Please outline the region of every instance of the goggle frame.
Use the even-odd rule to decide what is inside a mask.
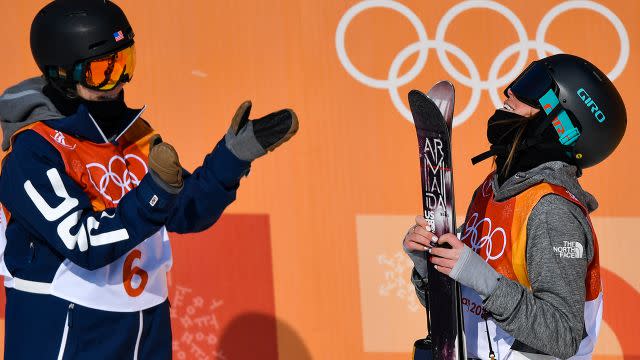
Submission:
[[[136,58],[135,44],[131,43],[124,47],[109,53],[93,57],[82,61],[75,65],[73,69],[73,79],[85,87],[93,90],[102,91],[110,91],[117,87],[119,84],[129,82],[133,78],[133,74],[135,70]],[[125,66],[117,80],[113,81],[110,73],[108,78],[105,76],[101,83],[94,85],[87,80],[87,70],[90,69],[91,64],[101,60],[106,60],[127,52],[130,52],[129,56],[130,56],[132,60],[124,59]],[[127,69],[125,65],[129,62],[132,64],[131,69]]]

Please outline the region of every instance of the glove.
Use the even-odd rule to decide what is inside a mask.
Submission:
[[[181,188],[183,185],[183,170],[180,164],[178,155],[174,147],[167,143],[163,142],[160,135],[154,135],[150,141],[150,148],[148,162],[150,170],[163,182],[173,188]]]
[[[289,140],[298,130],[298,120],[296,115],[291,109],[284,109],[270,114],[255,120],[249,121],[249,115],[252,105],[251,101],[244,101],[237,110],[233,118],[230,126],[225,136],[225,142],[228,149],[237,157],[242,160],[251,161],[266,154],[267,152],[272,151],[283,143]]]

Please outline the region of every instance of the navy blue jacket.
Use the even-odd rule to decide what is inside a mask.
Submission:
[[[239,159],[232,154],[221,140],[193,173],[185,172],[183,189],[177,194],[167,191],[166,187],[156,182],[150,174],[144,176],[139,185],[124,196],[115,208],[109,208],[99,213],[93,210],[89,199],[80,186],[66,174],[64,163],[58,151],[35,131],[27,130],[15,136],[11,153],[4,159],[0,181],[0,202],[12,214],[6,230],[7,244],[4,257],[8,270],[14,277],[39,282],[50,282],[61,263],[66,259],[86,269],[97,269],[114,261],[164,226],[170,231],[180,233],[199,232],[213,225],[228,205],[234,201],[241,177],[247,174],[251,163]],[[91,217],[100,221],[99,229],[87,230],[93,236],[124,228],[129,234],[129,240],[92,246],[84,250],[77,246],[69,247],[59,233],[59,228],[66,217],[55,218],[55,209],[74,205],[67,212],[76,211],[80,219],[77,226],[71,229],[72,234]],[[104,143],[108,141],[85,107],[81,105],[76,114],[64,118],[46,121],[45,125],[69,135],[96,143]],[[123,121],[123,129],[128,129],[133,121],[141,121],[137,112],[131,119]],[[62,190],[66,191],[69,198],[78,199],[77,203],[63,201]],[[155,195],[158,200],[151,206],[150,199]],[[40,204],[33,199],[40,195]]]

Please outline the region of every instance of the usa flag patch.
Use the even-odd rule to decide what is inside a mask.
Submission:
[[[119,31],[113,34],[116,42],[118,42],[124,39],[124,35],[123,35],[122,31]]]

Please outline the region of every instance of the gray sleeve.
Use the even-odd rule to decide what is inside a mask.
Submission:
[[[584,333],[584,317],[585,277],[588,264],[593,255],[593,242],[588,221],[580,208],[558,195],[549,195],[542,198],[530,214],[527,229],[527,267],[531,290],[527,289],[521,285],[504,277],[500,279],[495,290],[484,304],[500,327],[516,338],[516,342],[538,350],[543,353],[561,358],[568,358],[576,354]]]

